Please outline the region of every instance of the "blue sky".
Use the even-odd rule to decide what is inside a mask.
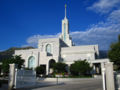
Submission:
[[[67,16],[69,20],[70,28],[70,35],[72,36],[73,40],[76,45],[81,45],[98,44],[100,49],[103,50],[109,49],[109,45],[113,42],[116,42],[118,34],[120,34],[120,0],[0,0],[0,47],[0,51],[13,47],[37,46],[38,39],[45,38],[51,38],[58,37],[61,32],[61,21],[64,17],[64,8],[65,2],[67,5]]]

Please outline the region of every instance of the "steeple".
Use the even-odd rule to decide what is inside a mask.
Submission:
[[[72,45],[72,41],[69,34],[69,21],[68,21],[66,13],[67,11],[66,12],[67,5],[65,3],[65,16],[63,20],[62,21],[62,31],[61,38],[67,45],[71,47]]]
[[[66,14],[67,10],[66,12],[67,5],[65,3],[65,18],[67,18],[67,14],[66,16],[67,12]]]

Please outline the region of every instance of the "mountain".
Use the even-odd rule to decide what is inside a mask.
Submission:
[[[99,57],[100,59],[104,58],[108,58],[108,50],[100,50],[99,53]]]
[[[6,59],[10,57],[14,54],[15,50],[22,50],[31,49],[35,49],[32,47],[25,47],[21,48],[15,47],[11,47],[13,48],[10,48],[7,50],[0,52],[0,62],[5,59]]]

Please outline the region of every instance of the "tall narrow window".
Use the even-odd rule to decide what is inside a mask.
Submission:
[[[30,56],[28,60],[28,68],[34,68],[35,66],[35,57],[31,56]]]
[[[51,53],[51,46],[52,45],[48,44],[46,46],[46,51],[47,53]]]
[[[64,41],[66,41],[66,24],[64,22]]]

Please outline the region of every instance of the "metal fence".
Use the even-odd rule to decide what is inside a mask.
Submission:
[[[116,90],[120,90],[120,73],[115,72],[117,73],[113,74],[115,75],[115,84]]]
[[[32,70],[21,70],[17,69],[19,70],[16,69],[15,74],[15,81],[14,86],[15,84],[14,88],[20,88],[32,86],[36,84],[36,72]]]

